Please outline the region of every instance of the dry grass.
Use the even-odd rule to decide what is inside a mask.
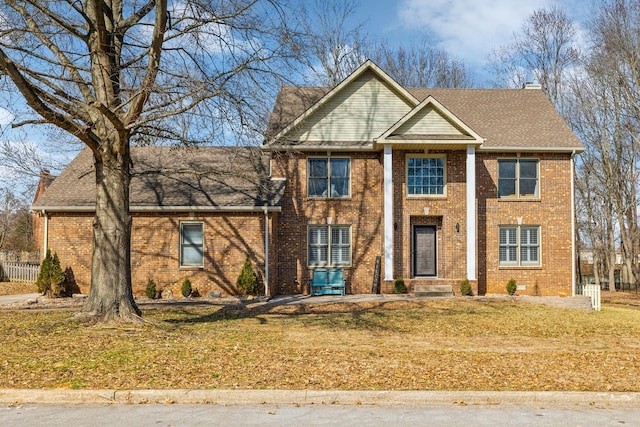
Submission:
[[[457,299],[445,301],[422,301],[395,303],[272,307],[267,309],[258,305],[202,308],[148,310],[144,314],[148,324],[138,327],[92,327],[75,322],[69,312],[43,312],[17,311],[0,313],[0,388],[110,388],[129,389],[152,388],[382,389],[401,390],[425,389],[438,390],[554,390],[640,391],[640,311],[609,307],[599,313],[569,310],[505,300],[487,301]]]

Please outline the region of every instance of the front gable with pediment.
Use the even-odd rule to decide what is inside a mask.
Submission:
[[[369,70],[341,90],[286,135],[286,139],[303,142],[312,141],[372,141],[408,113],[413,107],[409,101],[375,73]]]

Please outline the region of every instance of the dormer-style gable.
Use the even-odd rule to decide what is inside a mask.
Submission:
[[[432,148],[451,148],[462,147],[472,144],[481,145],[484,139],[432,96],[428,96],[404,117],[381,135],[377,140],[377,144],[389,144],[398,147],[414,148],[428,146]]]
[[[266,142],[266,146],[277,145],[280,149],[285,144],[298,148],[327,147],[372,147],[374,139],[413,109],[420,102],[371,61],[368,60],[345,80],[322,96],[318,101]]]

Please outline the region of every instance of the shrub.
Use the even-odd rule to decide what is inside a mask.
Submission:
[[[461,295],[465,296],[469,296],[472,295],[472,288],[470,283],[468,279],[466,279],[462,281],[460,285],[460,289]]]
[[[256,295],[258,290],[258,283],[257,276],[254,270],[250,259],[248,254],[244,263],[241,271],[236,282],[236,285],[239,291],[246,295]]]
[[[401,277],[400,277],[395,280],[394,291],[397,294],[406,293],[407,289],[403,278]]]
[[[69,292],[65,284],[65,276],[64,272],[61,268],[59,259],[56,252],[52,257],[50,250],[47,250],[46,256],[42,263],[36,283],[37,288],[39,292],[50,297],[59,297],[64,296]]]
[[[150,278],[147,283],[145,293],[146,291],[146,296],[150,299],[155,299],[156,297],[156,285],[154,281]]]
[[[506,288],[508,294],[510,295],[514,295],[517,289],[517,284],[515,279],[511,278],[507,283]]]
[[[189,278],[185,278],[182,283],[181,290],[182,296],[186,297],[190,296],[192,292],[192,288],[190,279]]]

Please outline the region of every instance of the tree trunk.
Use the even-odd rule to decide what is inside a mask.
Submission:
[[[93,255],[90,293],[81,316],[100,321],[120,320],[134,322],[141,321],[141,313],[134,300],[132,290],[130,261],[131,219],[129,208],[129,189],[130,177],[129,170],[130,158],[129,143],[120,145],[120,150],[109,148],[103,149],[100,154],[94,154],[96,177],[96,211],[93,227]]]
[[[608,236],[607,241],[609,262],[608,263],[608,288],[609,292],[616,292],[615,281],[615,277],[616,257],[617,259],[615,244],[615,236],[613,226],[613,216],[609,210],[607,210],[607,220]]]

